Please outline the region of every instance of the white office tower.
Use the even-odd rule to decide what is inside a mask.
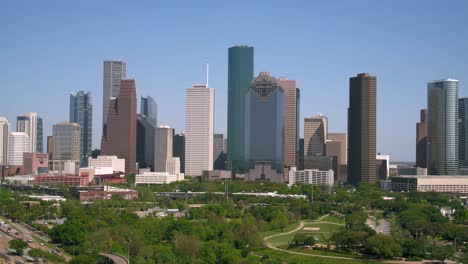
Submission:
[[[9,143],[10,125],[8,121],[5,117],[1,116],[0,117],[0,165],[8,165],[8,149]]]
[[[22,132],[27,133],[25,134],[29,136],[29,150],[26,152],[30,152],[34,153],[38,152],[37,148],[38,140],[38,114],[34,112],[31,112],[27,113],[22,116],[18,116],[17,119],[17,126],[16,131],[18,132]],[[42,131],[39,132],[42,134]]]
[[[171,157],[173,158],[169,158],[166,163],[167,172],[171,175],[176,175],[177,177],[177,181],[181,181],[184,180],[184,173],[180,173],[180,161],[179,157]]]
[[[204,170],[210,171],[213,170],[213,144],[214,122],[214,100],[215,98],[214,89],[210,88],[206,85],[194,85],[186,90],[186,106],[185,161],[185,174],[189,176],[201,176]]]
[[[334,174],[333,170],[323,171],[316,169],[310,169],[299,171],[296,170],[296,167],[292,167],[289,172],[289,187],[297,183],[303,183],[313,185],[327,185],[332,187],[334,183]]]
[[[9,148],[8,161],[8,165],[23,165],[23,153],[26,152],[30,152],[30,138],[26,133],[22,132],[10,132],[9,139]]]

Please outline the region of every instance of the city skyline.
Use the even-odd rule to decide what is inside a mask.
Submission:
[[[166,32],[167,38],[158,45],[149,39],[150,46],[143,45],[140,52],[132,51],[117,42],[105,48],[98,45],[105,37],[97,37],[98,43],[90,49],[88,41],[83,42],[84,48],[77,48],[77,53],[83,55],[86,49],[91,50],[79,58],[69,49],[54,49],[55,44],[38,37],[38,47],[15,45],[36,26],[28,26],[11,15],[16,15],[20,18],[32,11],[20,11],[15,4],[9,2],[5,10],[11,10],[1,20],[8,19],[18,21],[19,25],[5,20],[7,35],[11,35],[14,28],[20,33],[11,37],[11,42],[1,44],[7,51],[4,71],[6,78],[5,87],[25,92],[6,92],[8,101],[1,107],[0,111],[13,125],[17,115],[27,112],[37,112],[44,120],[44,137],[51,134],[52,124],[66,120],[67,96],[72,91],[81,89],[92,92],[95,109],[102,109],[102,62],[108,59],[118,59],[127,62],[127,76],[138,80],[138,96],[150,95],[160,102],[161,123],[168,124],[175,128],[177,133],[184,129],[184,90],[193,83],[205,81],[204,66],[207,56],[211,65],[210,86],[216,87],[215,112],[215,133],[227,134],[227,48],[239,44],[246,44],[255,48],[255,76],[261,71],[270,71],[273,76],[285,76],[296,81],[301,91],[302,100],[300,118],[323,112],[329,119],[330,131],[346,132],[348,78],[360,72],[369,72],[379,78],[379,86],[377,116],[377,152],[390,155],[393,160],[415,161],[414,125],[419,119],[418,109],[426,108],[426,84],[434,79],[455,78],[460,80],[459,98],[467,96],[465,88],[467,61],[463,48],[468,39],[465,31],[461,30],[452,43],[432,39],[434,34],[457,31],[453,24],[465,25],[466,18],[460,10],[466,10],[466,2],[453,2],[449,9],[454,11],[446,21],[431,22],[431,17],[438,16],[441,10],[449,10],[445,5],[432,2],[425,2],[426,9],[418,11],[417,7],[421,2],[416,1],[403,7],[402,2],[393,3],[393,8],[402,7],[399,15],[408,26],[405,30],[399,28],[403,22],[394,21],[390,25],[377,18],[374,25],[367,25],[363,18],[346,26],[342,19],[329,26],[336,31],[331,35],[324,30],[313,27],[314,34],[321,34],[325,44],[316,43],[311,36],[306,36],[303,46],[283,39],[274,45],[257,27],[250,28],[244,33],[236,32],[236,37],[220,36],[215,38],[210,31],[214,32],[218,26],[212,25],[206,20],[198,21],[194,26],[207,25],[206,34],[214,38],[213,43],[193,44],[191,51],[196,50],[197,55],[188,55],[183,49],[187,44],[177,43],[178,38],[159,28],[154,30]],[[30,66],[23,62],[45,43],[52,46],[41,56],[52,56],[47,71],[41,70],[25,79],[21,71],[33,72],[28,67],[40,68],[34,59]],[[340,46],[329,44],[350,36],[345,31],[360,25],[368,30],[367,44],[353,38],[353,42]],[[302,21],[308,25],[318,22],[308,18],[302,10],[291,23],[289,33],[292,37],[305,30]],[[102,113],[95,111],[93,127],[93,149],[99,145],[102,127]],[[46,25],[53,28],[58,27],[42,15],[58,16],[57,8],[67,10],[66,6],[60,6],[43,14],[36,13]],[[323,4],[306,4],[311,14],[332,8]],[[369,56],[356,61],[361,43],[369,50]],[[371,4],[367,8],[384,13],[385,5]],[[135,38],[144,38],[146,26],[130,35]],[[41,106],[41,102],[49,99],[58,103],[48,109]],[[79,62],[72,65],[59,58],[63,54]],[[345,3],[335,12],[345,14],[343,9],[350,8],[351,3]],[[395,41],[381,34],[395,30]],[[92,23],[103,23],[95,17],[99,12],[91,11]],[[286,29],[282,24],[269,21],[280,30]],[[151,64],[153,59],[160,62],[166,69]],[[53,38],[69,34],[59,31]],[[409,15],[417,10],[417,20]],[[288,14],[293,11],[293,7],[285,7]],[[143,9],[142,19],[149,20]],[[253,11],[247,10],[242,16],[248,16]],[[212,16],[226,15],[226,10]],[[28,88],[38,86],[42,88],[37,91]],[[61,75],[58,79],[52,77],[51,73]],[[437,64],[430,64],[432,60],[443,61]],[[71,32],[82,32],[75,26]],[[74,22],[66,19],[65,26]],[[166,6],[160,10],[173,10]],[[228,28],[232,29],[234,25],[227,23]],[[323,51],[324,56],[318,56],[319,51]],[[380,36],[383,40],[371,39]],[[124,8],[121,4],[113,8]],[[185,76],[175,80],[174,76]],[[272,4],[272,11],[278,5]],[[75,12],[83,12],[83,7]],[[174,57],[176,51],[182,53]],[[167,46],[176,43],[173,48]],[[260,34],[258,39],[254,33]],[[20,55],[19,51],[27,51]],[[242,27],[247,28],[245,22]]]

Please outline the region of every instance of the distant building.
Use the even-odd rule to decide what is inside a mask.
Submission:
[[[459,98],[458,102],[459,124],[458,122],[459,129],[458,133],[459,137],[458,143],[459,147],[459,167],[468,167],[468,98]]]
[[[326,151],[325,150],[325,146],[327,138],[328,130],[328,118],[322,115],[318,115],[312,117],[304,118],[304,156],[316,156],[325,155]]]
[[[109,104],[109,109],[107,119],[107,125],[102,138],[101,147],[101,155],[115,155],[121,158],[125,159],[126,165],[125,163],[126,174],[137,173],[136,162],[136,149],[137,117],[136,110],[137,106],[136,97],[136,91],[135,80],[131,79],[120,80],[120,90],[119,97],[111,97]]]
[[[458,80],[450,79],[445,79],[428,83],[428,168],[428,175],[454,175],[458,174],[458,163],[459,159],[458,154],[459,147],[458,142]]]
[[[379,180],[386,180],[389,178],[390,174],[390,166],[389,155],[382,155],[378,154],[377,156],[376,154],[376,173]]]
[[[428,115],[428,110],[426,109],[421,109],[420,112],[420,120],[421,121],[416,124],[416,166],[422,168],[427,168],[427,150],[428,144],[427,137],[428,121],[427,123]]]
[[[107,123],[109,107],[111,98],[119,97],[120,93],[120,87],[121,83],[120,83],[122,79],[126,79],[126,63],[122,61],[108,60],[110,61],[104,61],[103,66],[103,135],[107,128]]]
[[[135,184],[138,185],[166,184],[177,181],[181,181],[185,179],[183,174],[176,175],[170,174],[167,172],[145,172],[141,174],[137,174],[135,178]]]
[[[302,170],[298,171],[296,168],[292,168],[289,172],[289,186],[299,183],[303,183],[311,185],[326,185],[332,187],[334,184],[334,175],[333,170],[322,171],[315,169]]]
[[[109,167],[113,169],[113,171],[118,172],[125,172],[125,159],[121,159],[116,156],[98,156],[98,157],[94,159],[94,158],[89,159],[89,167],[102,168],[107,168]]]
[[[2,116],[0,116],[0,165],[8,165],[8,156],[9,142],[10,128],[10,124],[6,118]]]
[[[213,144],[214,122],[214,108],[215,92],[213,88],[210,88],[206,85],[194,85],[186,90],[186,113],[185,154],[185,174],[191,176],[201,176],[204,170],[213,170]]]
[[[225,148],[224,145],[225,142],[223,134],[214,134],[213,147],[213,155],[214,163],[213,168],[216,170],[224,170],[225,168],[226,158],[226,154],[224,151]]]
[[[284,182],[283,171],[278,171],[273,165],[271,161],[257,161],[256,163],[255,161],[255,166],[248,171],[245,175],[244,180],[247,181],[270,181],[279,183],[283,183]]]
[[[30,174],[47,173],[49,169],[48,154],[46,153],[29,153],[25,152],[24,154],[23,152],[23,163],[24,173],[26,174]]]
[[[70,105],[69,122],[76,123],[80,125],[81,132],[80,147],[80,167],[87,167],[88,158],[91,157],[92,145],[92,126],[93,120],[92,116],[93,110],[93,106],[91,92],[77,91],[79,92],[72,92],[70,95]]]
[[[154,165],[154,171],[159,172],[166,172],[167,170],[166,164],[168,160],[172,158],[173,152],[173,145],[174,129],[167,126],[161,126],[156,129],[156,148]]]
[[[47,136],[47,153],[49,157],[49,160],[53,159],[52,158],[53,146],[53,136]]]
[[[50,170],[59,172],[63,172],[65,169],[65,162],[70,161],[75,164],[76,168],[74,173],[77,173],[80,166],[80,161],[81,153],[80,155],[81,145],[81,129],[79,124],[66,122],[61,122],[53,125],[53,144],[54,148],[52,158],[50,161]]]
[[[73,175],[53,174],[40,174],[34,178],[34,182],[32,184],[38,185],[55,186],[87,186],[89,183],[88,177],[84,176]]]
[[[78,187],[70,188],[72,194],[82,202],[96,200],[106,200],[111,199],[116,196],[121,197],[126,200],[138,199],[138,192],[135,190],[118,188],[105,185],[103,186],[90,186]]]
[[[177,157],[170,157],[166,162],[166,172],[168,172],[173,175],[177,175],[181,174],[180,169],[180,159]]]
[[[308,156],[304,157],[304,170],[317,169],[321,171],[325,171],[332,170],[335,172],[339,171],[338,170],[338,161],[337,156],[323,156],[317,155],[319,156]]]
[[[148,96],[149,97],[141,97],[141,108],[140,113],[137,117],[137,145],[136,149],[137,153],[137,162],[139,163],[139,167],[147,167],[154,168],[156,145],[155,141],[157,124],[157,105],[152,97]]]
[[[250,83],[254,76],[254,49],[255,48],[243,45],[239,46],[230,47],[228,51],[228,124],[227,128],[228,146],[228,169],[234,173],[232,174],[244,173],[248,170],[245,155],[246,152],[245,147],[247,146],[245,142],[246,124],[245,120],[246,114],[245,110],[246,100],[245,95],[250,88]]]
[[[377,183],[378,179],[376,173],[375,163],[376,151],[376,100],[377,90],[376,77],[362,72],[355,77],[350,78],[349,102],[348,115],[348,182],[352,184],[359,184],[360,182]]]
[[[299,136],[299,120],[300,90],[296,86],[296,80],[289,80],[286,78],[279,78],[278,81],[279,85],[283,88],[284,96],[284,150],[283,152],[284,166],[289,167],[296,167],[298,160]]]
[[[405,175],[395,176],[391,178],[391,185],[392,191],[401,192],[432,192],[453,193],[457,193],[468,194],[468,177],[464,176],[450,175],[431,175],[427,176]]]
[[[231,179],[231,171],[225,170],[213,170],[211,171],[203,171],[202,179],[205,181],[211,181],[218,180]]]
[[[333,157],[333,156],[337,158],[337,169],[335,172],[335,180],[343,182],[347,181],[347,133],[328,133],[327,137],[326,148],[326,156]]]
[[[24,132],[10,132],[9,139],[8,165],[23,165],[23,153],[28,152],[30,152],[31,147],[30,144],[30,139],[28,135]]]
[[[182,131],[180,134],[175,134],[173,138],[173,157],[179,157],[180,161],[180,170],[183,174],[185,171],[185,135]]]
[[[248,164],[249,174],[252,174],[252,170],[256,171],[259,165],[263,168],[267,164],[278,173],[283,174],[283,161],[284,111],[284,92],[278,81],[267,72],[261,72],[260,75],[251,82],[251,87],[245,95],[245,129],[245,142],[246,150],[245,157]],[[252,179],[250,176],[245,179]],[[253,178],[257,179],[259,177],[255,176]]]
[[[26,133],[29,137],[29,150],[26,152],[35,152],[42,153],[43,149],[43,138],[42,140],[43,135],[42,118],[38,117],[38,114],[34,112],[30,112],[17,117],[17,123],[16,132],[22,132]]]

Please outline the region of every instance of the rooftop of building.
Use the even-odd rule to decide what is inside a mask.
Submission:
[[[466,175],[401,175],[397,176],[392,176],[392,178],[408,178],[427,179],[439,179],[443,180],[452,179],[466,179],[468,182],[468,176]]]
[[[429,83],[445,82],[458,82],[458,80],[453,78],[447,78],[443,79],[431,81]]]

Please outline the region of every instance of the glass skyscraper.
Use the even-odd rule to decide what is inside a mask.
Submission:
[[[445,79],[428,83],[428,169],[428,175],[454,175],[458,174],[458,87],[458,80],[450,79]]]
[[[155,160],[156,145],[155,141],[157,124],[157,103],[152,97],[148,96],[146,97],[141,97],[140,112],[137,117],[137,161],[140,167],[147,167],[154,168]]]
[[[92,97],[91,92],[77,91],[79,92],[72,92],[70,95],[70,103],[69,122],[76,123],[80,125],[81,132],[80,141],[80,163],[82,167],[88,167],[88,158],[91,157],[92,147],[92,113],[93,109],[92,104]]]
[[[245,96],[245,156],[248,163],[248,168],[253,169],[256,163],[261,162],[271,162],[272,169],[275,169],[279,173],[283,173],[283,145],[284,123],[284,91],[276,79],[266,72],[263,72],[251,82],[251,87]]]
[[[114,61],[110,60],[108,61],[104,61],[103,68],[103,134],[105,135],[107,132],[107,124],[110,99],[115,97],[119,97],[120,91],[120,81],[126,78],[126,63],[122,61]]]
[[[245,146],[245,130],[244,126],[245,122],[245,96],[250,87],[250,83],[253,78],[254,70],[254,48],[247,46],[235,46],[228,49],[228,57],[228,141],[228,168],[235,173],[243,173],[246,171]]]

